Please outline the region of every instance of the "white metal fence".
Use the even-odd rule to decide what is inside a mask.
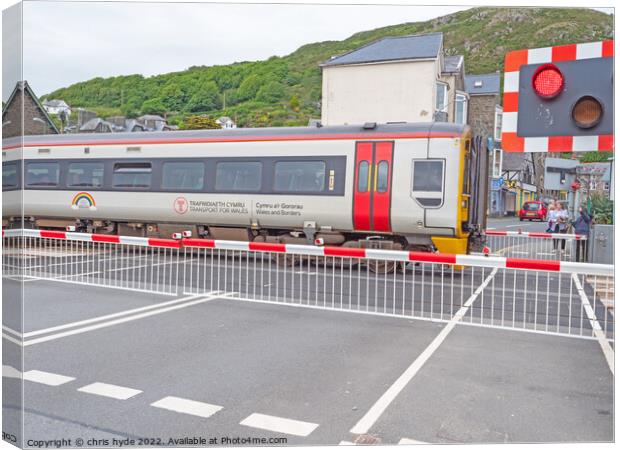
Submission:
[[[613,297],[613,266],[559,261],[468,255],[449,255],[387,250],[185,239],[180,241],[23,230],[9,230],[3,234],[3,276],[19,281],[41,279],[172,295],[201,294],[218,291],[232,299],[436,321],[448,321],[459,315],[460,323],[612,340],[614,336]]]
[[[574,234],[510,231],[486,230],[486,244],[492,255],[509,257],[582,262],[587,262],[587,236]]]
[[[36,230],[5,230],[3,234],[3,276],[19,280],[45,279],[64,282],[116,288],[160,294],[176,295],[178,291],[179,249],[181,244],[177,241],[170,240],[124,237],[65,232],[48,232]]]

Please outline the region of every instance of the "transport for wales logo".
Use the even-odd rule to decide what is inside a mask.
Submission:
[[[188,210],[189,204],[186,198],[184,197],[179,197],[174,200],[173,207],[176,213],[181,214],[185,214]]]
[[[72,209],[85,209],[96,210],[96,204],[93,196],[87,192],[80,192],[75,195],[72,201],[71,206]]]

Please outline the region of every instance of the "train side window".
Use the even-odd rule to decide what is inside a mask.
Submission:
[[[439,192],[443,191],[443,179],[444,165],[443,161],[438,161],[426,160],[424,161],[419,160],[414,161],[413,174],[413,186],[412,190],[415,192],[421,191],[426,192]]]
[[[358,184],[357,188],[358,192],[362,193],[368,191],[369,165],[368,161],[360,161],[358,167]]]
[[[283,161],[275,163],[275,171],[274,190],[278,192],[320,192],[324,190],[325,186],[325,176],[326,164],[322,161]]]
[[[100,187],[103,185],[104,169],[104,163],[88,162],[84,163],[73,163],[69,164],[67,184],[68,187]]]
[[[28,163],[26,169],[26,186],[37,187],[54,187],[58,185],[59,181],[59,164],[54,162],[42,162],[38,163]]]
[[[14,163],[10,164],[4,164],[2,168],[2,189],[7,190],[14,189],[18,187],[17,164]]]
[[[218,162],[216,166],[216,176],[215,189],[218,191],[260,191],[261,185],[262,163],[258,162],[251,162]]]
[[[380,161],[377,167],[377,183],[375,188],[376,192],[380,193],[384,193],[388,191],[388,185],[389,165],[388,161]]]
[[[113,178],[113,187],[130,188],[149,188],[151,185],[151,180],[152,170],[151,163],[117,163],[114,165]]]
[[[204,186],[205,172],[205,164],[198,162],[164,162],[163,167],[162,188],[167,189],[177,189],[198,190],[202,190]]]

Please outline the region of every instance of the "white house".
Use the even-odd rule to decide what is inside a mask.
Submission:
[[[57,115],[64,111],[67,116],[71,115],[71,109],[64,100],[45,100],[43,103],[43,107],[48,114],[53,114]]]
[[[214,121],[219,124],[223,129],[230,129],[237,128],[237,126],[234,121],[231,118],[224,116],[219,118]]]
[[[58,115],[63,111],[67,117],[71,114],[71,110],[68,104],[62,100],[54,99],[52,100],[46,100],[42,103],[44,108],[48,114]]]
[[[320,65],[323,73],[322,96],[322,114],[321,121],[323,125],[358,124],[368,122],[397,122],[466,121],[468,96],[464,88],[464,66],[463,57],[459,55],[444,57],[442,32],[432,34],[384,38],[340,56],[333,57]]]

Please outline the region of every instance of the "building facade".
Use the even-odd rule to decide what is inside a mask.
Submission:
[[[340,56],[336,56],[321,64],[322,72],[322,89],[321,124],[326,125],[361,124],[366,123],[454,121],[456,116],[465,121],[467,96],[464,90],[464,65],[462,56],[445,57],[443,50],[443,33],[434,34],[384,38]],[[455,109],[457,92],[461,93],[459,111]]]
[[[50,117],[26,81],[18,82],[3,108],[2,117],[2,134],[4,138],[27,135],[59,134],[59,130]]]

